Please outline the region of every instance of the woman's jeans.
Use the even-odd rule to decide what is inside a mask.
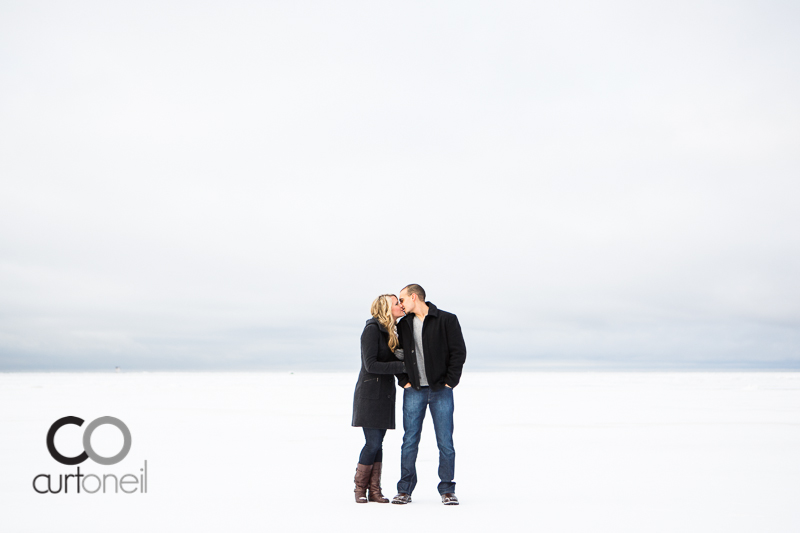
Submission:
[[[439,465],[438,472],[440,479],[438,490],[440,494],[455,492],[454,472],[455,452],[453,444],[453,414],[454,410],[453,389],[444,386],[441,390],[432,390],[428,387],[423,387],[418,391],[411,387],[403,388],[403,419],[404,433],[401,454],[401,478],[397,486],[398,493],[411,494],[416,486],[417,480],[415,465],[426,408],[430,407],[439,453]]]
[[[382,462],[382,443],[387,429],[365,428],[363,430],[365,436],[366,442],[360,454],[359,463],[365,465],[371,465],[377,462]]]

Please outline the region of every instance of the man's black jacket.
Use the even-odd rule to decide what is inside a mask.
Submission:
[[[430,309],[423,322],[422,333],[423,352],[426,377],[431,388],[436,391],[447,385],[454,388],[458,385],[466,357],[466,348],[457,315],[439,309],[430,302],[425,302]],[[410,314],[402,318],[397,325],[400,343],[404,350],[404,361],[406,374],[398,374],[398,382],[401,387],[410,382],[415,389],[420,390],[419,377],[413,331],[413,321],[416,315]]]

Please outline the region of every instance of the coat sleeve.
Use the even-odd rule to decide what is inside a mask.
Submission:
[[[449,386],[454,388],[458,385],[466,357],[466,348],[459,322],[456,315],[452,315],[446,326],[446,330],[449,353],[449,360],[445,382]]]
[[[391,362],[381,362],[377,361],[380,345],[383,341],[378,327],[374,326],[367,326],[364,330],[361,337],[361,350],[362,364],[367,372],[375,374],[396,374],[404,372],[404,365],[401,361]]]

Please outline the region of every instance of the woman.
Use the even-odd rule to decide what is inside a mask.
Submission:
[[[395,387],[393,375],[405,372],[404,364],[396,356],[402,357],[395,325],[396,320],[404,314],[397,298],[393,295],[386,294],[378,297],[373,301],[371,308],[372,318],[367,321],[361,337],[361,369],[355,390],[352,426],[363,428],[366,442],[361,452],[355,476],[355,499],[357,503],[378,502],[383,504],[390,501],[381,494],[380,480],[382,465],[382,443],[387,429],[395,429]]]

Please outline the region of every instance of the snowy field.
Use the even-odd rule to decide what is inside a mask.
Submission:
[[[455,395],[456,478],[460,507],[443,507],[436,490],[437,453],[432,425],[427,417],[418,462],[419,482],[411,505],[354,504],[352,479],[363,439],[361,430],[349,427],[355,374],[256,373],[0,374],[1,532],[255,531],[482,531],[513,530],[551,532],[800,532],[800,373],[474,373],[467,368]],[[76,467],[59,464],[47,453],[46,436],[52,422],[69,414],[86,420],[84,427],[64,426],[54,442],[63,455],[79,455],[84,428],[94,419],[108,415],[124,420],[132,435],[131,453],[117,465],[103,466],[88,460],[80,465],[82,474],[138,474],[147,460],[148,493],[36,494],[31,483],[37,474],[75,474]],[[388,432],[384,445],[384,493],[395,495],[402,429]],[[100,455],[113,456],[122,447],[122,433],[107,424],[93,433],[92,446]],[[398,423],[402,421],[398,394]]]

